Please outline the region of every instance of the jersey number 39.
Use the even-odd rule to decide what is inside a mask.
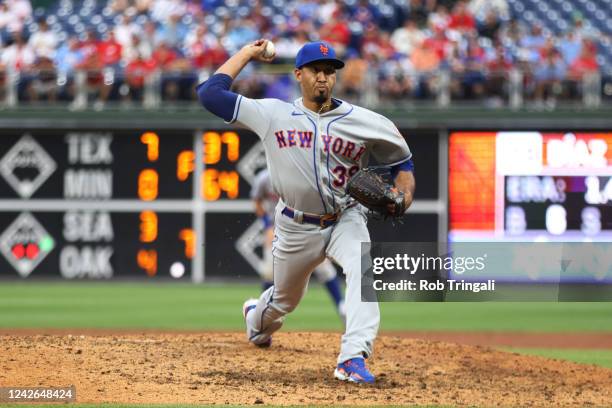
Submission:
[[[350,177],[356,174],[359,169],[359,166],[353,166],[348,169],[341,165],[337,165],[332,171],[338,178],[333,181],[334,187],[343,187]]]

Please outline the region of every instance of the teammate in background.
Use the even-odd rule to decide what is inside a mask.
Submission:
[[[259,272],[262,280],[263,292],[273,285],[273,268],[272,245],[274,234],[275,208],[279,199],[278,195],[273,190],[269,172],[266,168],[257,174],[251,192],[251,199],[254,201],[256,214],[262,221],[264,226],[263,265]],[[315,268],[314,273],[319,281],[324,284],[335,305],[337,312],[344,323],[345,320],[345,309],[338,276],[336,269],[327,258],[322,263]]]
[[[199,99],[206,109],[230,123],[236,122],[251,129],[262,140],[273,187],[280,197],[276,210],[275,239],[273,245],[274,285],[261,294],[259,299],[248,299],[243,306],[248,341],[260,347],[270,346],[273,333],[280,329],[286,315],[295,309],[305,292],[312,270],[327,257],[342,267],[346,277],[346,324],[334,375],[339,380],[361,383],[373,383],[375,379],[366,366],[365,359],[371,356],[380,321],[378,302],[363,302],[361,298],[361,243],[370,241],[365,210],[346,194],[346,183],[359,169],[367,166],[371,154],[379,164],[391,167],[395,185],[402,194],[406,209],[412,202],[415,185],[411,153],[404,138],[390,120],[376,113],[331,96],[336,82],[336,70],[345,66],[328,43],[320,42],[307,43],[298,52],[293,73],[303,96],[292,103],[274,99],[251,99],[229,91],[234,79],[250,61],[272,62],[274,53],[265,53],[269,42],[262,39],[246,45],[229,59],[205,82],[197,87]]]

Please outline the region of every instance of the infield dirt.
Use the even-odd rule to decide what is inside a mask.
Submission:
[[[80,335],[77,329],[74,334],[32,335],[0,335],[0,386],[76,386],[78,402],[169,403],[311,405],[373,405],[436,404],[456,406],[612,406],[612,370],[600,367],[500,351],[491,348],[385,335],[377,340],[375,355],[367,362],[378,381],[371,387],[338,382],[332,376],[340,335],[333,333],[277,333],[271,349],[259,349],[247,344],[242,333],[165,334],[161,333]]]

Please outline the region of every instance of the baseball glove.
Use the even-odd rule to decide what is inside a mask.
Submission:
[[[384,217],[401,217],[405,212],[407,208],[404,199],[404,194],[392,185],[384,181],[382,177],[370,168],[363,168],[356,173],[348,182],[346,190],[348,194],[360,203],[372,211]]]

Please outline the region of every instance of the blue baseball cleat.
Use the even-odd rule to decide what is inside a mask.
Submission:
[[[338,365],[334,372],[335,378],[343,381],[347,381],[357,383],[366,383],[370,384],[375,382],[375,377],[370,373],[365,364],[365,360],[362,358],[353,358]]]
[[[244,302],[243,307],[243,316],[245,320],[245,324],[246,324],[246,320],[248,313],[255,309],[257,305],[258,301],[258,299],[249,299]],[[256,343],[251,341],[251,344],[252,343],[258,347],[262,348],[266,348],[271,346],[272,340],[271,336],[267,340],[262,343]]]

